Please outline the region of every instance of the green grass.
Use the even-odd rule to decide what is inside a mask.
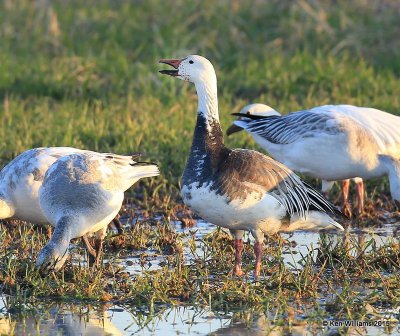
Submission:
[[[260,309],[272,309],[281,317],[296,305],[309,307],[308,318],[319,319],[325,317],[366,319],[367,307],[396,307],[400,304],[399,279],[397,271],[400,266],[400,245],[394,240],[369,252],[365,252],[369,246],[375,244],[373,239],[367,240],[363,246],[352,238],[334,243],[326,237],[322,239],[316,261],[309,255],[304,255],[300,265],[283,264],[282,260],[283,245],[291,243],[275,237],[269,240],[264,252],[265,256],[260,281],[254,282],[252,275],[254,258],[250,244],[245,244],[244,266],[247,276],[243,278],[234,277],[229,273],[233,266],[233,246],[230,236],[219,230],[202,239],[202,253],[196,252],[192,248],[191,258],[187,259],[184,254],[183,246],[195,246],[195,235],[178,233],[164,221],[139,220],[135,228],[120,236],[107,238],[105,245],[107,262],[95,272],[86,266],[78,256],[84,256],[84,248],[76,249],[72,252],[74,263],[69,262],[63,270],[44,277],[34,266],[35,259],[47,238],[41,231],[29,225],[12,228],[1,226],[0,249],[0,280],[2,284],[2,292],[14,296],[13,309],[18,309],[22,302],[32,303],[41,298],[46,299],[72,301],[76,300],[109,301],[134,307],[152,307],[158,304],[175,305],[179,304],[208,306],[217,311],[228,311],[254,307]],[[124,270],[125,256],[140,256],[142,263],[142,272],[137,274]],[[146,253],[150,249],[161,256],[160,269],[153,271],[147,270]],[[359,251],[356,255],[347,252],[351,250]],[[322,298],[326,299],[325,304],[320,303]]]
[[[0,108],[0,150],[3,164],[22,151],[37,146],[73,146],[95,150],[123,153],[140,150],[145,152],[149,158],[160,162],[164,176],[176,186],[188,153],[193,129],[197,102],[193,86],[158,74],[160,57],[183,57],[190,53],[202,54],[210,59],[217,68],[222,125],[225,130],[232,120],[230,114],[250,102],[264,102],[283,112],[329,103],[346,103],[376,107],[394,113],[400,113],[400,61],[399,20],[400,6],[394,1],[375,2],[353,1],[320,2],[290,1],[131,1],[112,2],[108,1],[55,1],[51,7],[43,1],[3,1],[0,5],[0,93],[2,100]],[[247,135],[242,135],[226,140],[230,146],[256,147]]]
[[[344,1],[249,1],[184,1],[111,1],[107,0],[57,1],[3,0],[0,5],[0,163],[4,164],[26,149],[42,146],[70,146],[106,152],[126,153],[143,150],[149,159],[160,163],[163,176],[142,183],[130,191],[138,208],[173,217],[179,200],[179,179],[188,154],[195,121],[197,99],[193,86],[159,74],[158,59],[181,57],[194,53],[204,55],[212,61],[217,71],[221,121],[224,130],[232,121],[231,112],[238,112],[246,103],[263,102],[284,113],[323,104],[346,103],[377,108],[400,115],[400,6],[397,1]],[[231,278],[226,271],[232,267],[232,245],[226,238],[216,234],[205,244],[209,259],[196,258],[187,266],[181,257],[181,239],[162,219],[156,227],[145,225],[107,242],[106,249],[125,253],[150,246],[167,255],[164,269],[132,277],[119,270],[118,261],[113,259],[94,275],[92,271],[69,263],[63,272],[44,278],[34,269],[34,259],[48,237],[29,226],[10,231],[0,230],[0,279],[2,291],[14,295],[16,308],[20,302],[34,302],[46,297],[68,300],[74,298],[120,302],[133,307],[144,305],[151,308],[158,303],[207,305],[218,311],[248,307],[274,312],[282,324],[290,324],[289,313],[294,307],[312,305],[305,315],[318,322],[324,317],[366,319],[367,307],[379,299],[378,306],[399,307],[399,276],[395,269],[399,264],[398,243],[354,260],[344,255],[345,246],[330,247],[325,257],[318,266],[308,261],[297,276],[283,266],[279,256],[281,249],[276,245],[268,249],[269,257],[263,261],[267,277],[261,284]],[[229,146],[258,148],[248,135],[242,134],[225,140]],[[246,245],[245,268],[249,271],[253,261],[250,247]],[[379,183],[370,187],[369,192],[378,198],[385,184]],[[319,305],[319,297],[331,297],[328,309]]]

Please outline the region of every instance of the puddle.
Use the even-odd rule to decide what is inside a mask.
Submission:
[[[7,310],[10,297],[4,296],[0,298],[0,335],[63,335],[67,336],[84,335],[161,335],[165,336],[180,335],[249,335],[253,336],[264,335],[311,335],[320,334],[333,335],[337,334],[338,328],[334,327],[323,327],[315,323],[310,323],[300,320],[289,326],[277,326],[272,324],[273,315],[268,316],[264,313],[257,313],[250,311],[242,311],[220,315],[207,309],[200,309],[193,307],[162,307],[152,314],[148,312],[142,312],[135,308],[116,306],[93,307],[89,305],[67,303],[47,305],[43,303],[35,308],[33,312],[28,309],[24,314],[17,314]],[[384,328],[374,327],[351,327],[346,329],[348,335],[385,335]],[[390,330],[392,334],[400,333],[400,328]]]
[[[181,223],[175,222],[171,223],[172,228],[179,234],[183,245],[183,255],[187,264],[197,256],[203,256],[204,253],[202,243],[202,239],[215,230],[217,227],[204,221],[199,220],[195,226],[190,228],[183,227]],[[157,250],[151,249],[131,252],[131,256],[120,259],[120,265],[124,267],[125,271],[131,274],[139,274],[144,271],[160,269],[162,264],[165,263],[168,256],[161,254]],[[193,242],[192,237],[195,236],[194,246],[190,246],[189,242]],[[104,262],[109,261],[104,258]]]
[[[161,309],[155,314],[148,314],[118,306],[100,307],[96,309],[88,305],[76,304],[56,304],[48,305],[42,304],[35,308],[33,313],[29,308],[24,314],[11,314],[7,309],[10,297],[2,296],[0,300],[0,335],[69,335],[73,336],[80,335],[155,335],[159,334],[168,335],[205,335],[229,326],[231,317],[219,317],[207,309],[197,309],[193,307],[178,307]]]
[[[372,229],[352,229],[347,233],[328,232],[324,233],[332,244],[337,244],[345,239],[352,248],[348,250],[350,255],[355,256],[361,251],[368,252],[379,247],[400,239],[400,232],[397,230],[398,224],[386,224],[381,227]],[[282,248],[282,260],[289,269],[298,270],[302,268],[304,259],[309,255],[314,261],[317,256],[321,234],[318,232],[300,231],[296,231],[292,233],[282,233],[281,237],[287,241]],[[185,227],[179,222],[172,222],[171,224],[175,231],[181,235],[183,246],[183,252],[186,262],[189,263],[195,256],[202,257],[204,254],[203,239],[218,227],[202,220],[198,220],[196,226],[189,228]],[[131,274],[138,274],[146,270],[158,270],[166,261],[166,256],[161,254],[157,250],[147,249],[149,250],[136,251],[130,256],[120,260],[120,264]],[[243,241],[249,241],[252,245],[255,241],[250,234],[246,233]],[[189,241],[192,241],[192,236],[195,236],[195,246],[190,247]]]
[[[139,307],[126,307],[112,305],[100,306],[78,303],[42,303],[34,307],[26,306],[16,309],[12,304],[12,297],[0,296],[0,335],[164,335],[249,335],[253,336],[264,335],[314,335],[319,334],[332,335],[339,334],[337,327],[323,327],[319,324],[306,321],[307,316],[299,316],[305,320],[298,320],[290,326],[277,326],[272,323],[278,317],[271,313],[256,313],[252,311],[245,311],[222,313],[214,312],[208,309],[189,306],[167,307],[156,307],[154,312],[141,311]],[[316,257],[320,241],[320,233],[298,231],[290,234],[281,235],[286,242],[282,248],[282,258],[287,267],[294,271],[302,269],[302,260],[308,255]],[[367,252],[392,241],[399,242],[399,235],[396,231],[397,224],[389,224],[373,230],[361,229],[350,230],[349,235],[333,233],[326,234],[333,244],[345,239],[360,243],[361,247],[349,251],[355,255],[363,251]],[[195,227],[185,228],[179,223],[172,224],[177,233],[181,235],[186,262],[190,263],[192,259],[204,256],[203,239],[217,228],[213,225],[199,220]],[[119,260],[120,265],[128,272],[135,274],[148,270],[158,270],[167,257],[152,249],[135,252],[132,256]],[[391,327],[390,332],[383,327],[350,327],[345,330],[347,335],[371,335],[400,334],[400,324]],[[400,311],[392,309],[376,309],[375,313],[384,318],[399,318]],[[328,299],[321,299],[319,309],[328,304]],[[244,238],[252,243],[252,238],[248,235]],[[310,306],[310,312],[315,311],[316,307]],[[373,242],[366,245],[372,238]]]

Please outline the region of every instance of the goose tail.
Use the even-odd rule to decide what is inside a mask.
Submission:
[[[305,230],[316,231],[324,229],[336,229],[341,231],[345,231],[344,230],[343,226],[330,217],[329,215],[323,212],[319,211],[308,211],[304,217],[299,214],[295,214],[295,215],[291,217],[289,227],[288,225],[287,231],[301,230]]]
[[[148,162],[138,161],[140,162],[135,162],[131,164],[131,165],[133,169],[133,176],[131,177],[138,179],[148,177],[158,176],[160,173],[158,165],[152,162]]]

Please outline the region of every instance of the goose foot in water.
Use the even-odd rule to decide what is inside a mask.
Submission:
[[[97,235],[96,243],[94,244],[96,244],[95,249],[96,247],[96,256],[94,264],[97,267],[101,265],[101,259],[103,252],[103,242],[106,235],[106,228],[103,229],[98,231],[96,235]]]
[[[359,182],[356,182],[356,190],[357,206],[356,210],[357,212],[357,216],[359,216],[363,214],[364,210],[364,185],[363,181]]]
[[[89,254],[89,260],[90,260],[92,256],[92,258],[96,258],[96,250],[94,249],[89,241],[88,235],[86,234],[82,236],[82,240],[84,243],[87,250]]]
[[[83,235],[82,238],[83,241],[89,254],[89,266],[99,266],[101,263],[101,258],[103,251],[103,242],[106,234],[106,230],[101,230],[99,231],[103,231],[96,234],[97,236],[95,240],[94,248],[90,242],[87,234]]]
[[[351,219],[353,217],[352,208],[351,204],[348,202],[344,203],[343,203],[341,208],[344,215],[348,217],[347,218]]]
[[[261,266],[261,262],[263,247],[262,249],[263,243],[261,242],[255,242],[254,247],[254,251],[256,258],[255,263],[254,276],[256,280],[258,280],[260,275]]]
[[[235,264],[233,272],[234,277],[235,276],[240,276],[238,277],[244,276],[245,273],[244,272],[241,267],[241,263],[242,253],[244,248],[243,241],[242,239],[236,239],[234,240],[235,256]]]
[[[342,211],[348,218],[352,218],[352,209],[351,205],[348,200],[349,191],[350,185],[350,180],[348,179],[342,181],[342,205]]]

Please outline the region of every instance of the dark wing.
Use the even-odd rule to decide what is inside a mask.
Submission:
[[[109,159],[110,159],[121,160],[119,159],[125,160],[129,156],[131,160],[136,161],[140,160],[138,159],[144,154],[140,152],[134,152],[124,155],[119,155],[112,153],[101,153]]]
[[[302,217],[306,217],[306,212],[310,210],[316,210],[333,214],[341,213],[317,191],[303,181],[294,173],[283,165],[269,157],[255,151],[242,149],[230,150],[221,164],[218,172],[219,180],[218,188],[232,200],[238,198],[245,199],[247,195],[254,192],[259,192],[261,197],[264,193],[269,193],[277,199],[286,209],[287,213],[291,216],[296,213]]]
[[[317,112],[309,110],[295,112],[282,116],[268,116],[264,117],[247,115],[243,115],[242,119],[234,121],[234,124],[243,128],[249,132],[259,135],[268,141],[277,144],[289,144],[305,138],[314,137],[323,134],[330,134],[332,135],[344,132],[342,124],[338,119],[337,114],[326,111]]]

